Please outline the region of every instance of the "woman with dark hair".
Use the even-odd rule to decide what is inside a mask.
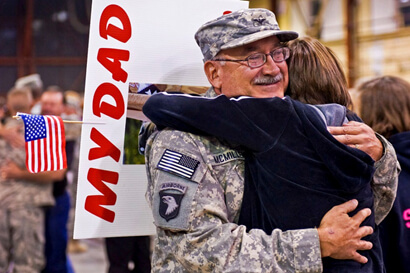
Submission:
[[[329,133],[326,126],[340,126],[347,121],[346,108],[351,102],[343,72],[337,60],[316,39],[307,44],[300,39],[300,43],[295,42],[294,47],[311,55],[307,57],[295,55],[289,66],[289,75],[296,83],[300,79],[303,83],[300,87],[293,85],[292,95],[304,102],[318,104],[333,103],[329,105],[308,105],[292,99],[287,96],[268,98],[239,97],[230,99],[223,95],[212,99],[185,95],[176,95],[161,93],[152,96],[143,107],[144,114],[149,118],[161,129],[169,127],[198,134],[213,135],[244,149],[245,165],[245,191],[239,221],[249,229],[258,227],[269,234],[276,228],[287,230],[318,226],[324,214],[332,207],[354,198],[358,200],[360,209],[365,207],[373,209],[373,195],[370,182],[374,171],[372,158],[363,152],[340,143]],[[382,257],[374,215],[373,213],[363,224],[373,226],[375,233],[366,238],[373,243],[373,248],[362,253],[369,259],[365,265],[349,260],[323,259],[323,272],[384,272]],[[285,47],[279,47],[268,55],[276,62],[284,62],[289,56],[289,50]],[[256,53],[247,58],[248,65],[258,63],[264,65],[257,57],[263,56]],[[353,113],[349,114],[357,120],[361,120]],[[294,63],[297,57],[303,61]],[[294,68],[302,74],[293,72]],[[215,61],[226,61],[224,58]]]
[[[385,219],[380,225],[380,238],[387,272],[395,272],[410,273],[410,267],[409,261],[410,253],[410,83],[398,77],[392,76],[381,76],[363,83],[358,87],[360,111],[363,121],[373,128],[373,130],[385,136],[393,145],[396,151],[399,163],[401,164],[402,170],[399,177],[397,196],[392,209]]]
[[[335,53],[328,47],[323,44],[318,40],[310,37],[303,37],[290,41],[287,45],[291,51],[291,55],[287,61],[289,68],[289,85],[286,94],[296,100],[310,104],[317,104],[336,103],[342,105],[351,110],[353,106],[352,100],[348,90],[346,78],[341,64]]]

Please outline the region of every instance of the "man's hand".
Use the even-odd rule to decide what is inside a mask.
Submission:
[[[331,257],[337,259],[352,259],[363,264],[367,262],[367,258],[361,255],[356,251],[361,250],[368,250],[372,248],[372,243],[360,239],[373,233],[372,227],[368,226],[359,227],[360,225],[371,213],[371,209],[363,209],[352,217],[347,214],[355,209],[358,204],[358,200],[351,200],[340,205],[334,207],[325,214],[318,229],[321,251],[322,257]]]
[[[331,126],[328,127],[329,132],[340,142],[351,147],[359,149],[368,154],[374,161],[378,161],[382,157],[383,153],[383,146],[379,139],[376,136],[373,130],[367,125],[363,123],[351,121],[341,126],[337,127]]]

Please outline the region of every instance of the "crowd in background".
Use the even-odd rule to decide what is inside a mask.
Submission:
[[[3,148],[1,153],[0,166],[1,181],[0,186],[0,214],[2,218],[0,245],[0,272],[74,272],[67,255],[67,246],[73,251],[85,251],[86,247],[77,241],[71,240],[73,233],[73,212],[77,182],[78,152],[81,124],[65,124],[66,151],[68,168],[64,170],[38,173],[30,173],[25,166],[25,147],[23,122],[13,117],[19,112],[23,113],[60,116],[65,120],[82,120],[82,96],[79,92],[71,90],[64,91],[61,87],[54,85],[44,88],[39,74],[34,74],[17,79],[15,85],[8,92],[6,97],[2,99],[0,133],[0,142]]]
[[[58,85],[43,86],[40,74],[32,74],[16,80],[15,85],[7,92],[6,96],[0,96],[0,223],[0,272],[9,273],[15,272],[52,273],[75,273],[74,268],[70,261],[68,253],[81,253],[87,251],[87,244],[73,238],[74,221],[77,187],[81,125],[73,123],[64,123],[65,131],[67,163],[68,168],[64,170],[44,172],[34,174],[25,169],[25,146],[23,121],[16,118],[17,112],[30,114],[49,115],[61,116],[63,120],[82,121],[83,93],[73,90],[64,90]],[[108,261],[108,272],[150,272],[150,236],[135,237],[105,238],[105,251]]]
[[[379,225],[380,231],[380,239],[383,251],[383,257],[387,272],[410,272],[410,267],[407,261],[410,256],[410,148],[410,83],[401,78],[393,76],[380,76],[366,81],[360,84],[356,90],[358,95],[356,103],[359,115],[365,123],[372,127],[372,129],[385,137],[391,142],[396,151],[397,157],[401,167],[401,171],[399,178],[396,198],[392,209],[383,222]]]

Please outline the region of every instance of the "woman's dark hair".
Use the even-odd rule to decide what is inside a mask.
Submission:
[[[401,78],[393,76],[381,76],[365,82],[360,85],[357,90],[359,94],[360,111],[360,115],[364,122],[370,126],[374,130],[387,138],[394,134],[403,132],[410,131],[410,83]]]
[[[319,40],[309,37],[303,37],[298,39],[288,42],[287,46],[291,49],[291,54],[289,59],[287,60],[289,69],[289,86],[286,94],[295,99],[305,103],[314,104],[337,103],[345,106],[349,109],[353,109],[352,100],[348,90],[346,78],[340,62],[333,51],[324,45]]]

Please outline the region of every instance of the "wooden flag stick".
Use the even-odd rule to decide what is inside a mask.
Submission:
[[[64,123],[73,124],[106,124],[103,122],[93,122],[79,121],[63,120]],[[22,118],[21,117],[17,115],[15,116],[13,116],[13,118],[18,120]]]
[[[79,121],[75,121],[67,120],[63,120],[64,123],[73,124],[84,124],[87,122]]]

